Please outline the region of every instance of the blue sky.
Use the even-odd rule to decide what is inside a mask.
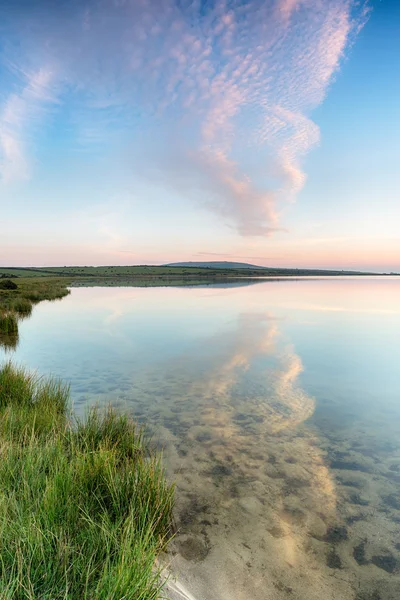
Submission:
[[[400,122],[399,105],[400,5],[394,1],[360,2],[353,0],[180,0],[98,0],[67,2],[0,2],[0,196],[3,234],[0,239],[0,265],[127,264],[160,263],[178,260],[242,260],[274,266],[311,266],[400,271],[399,201]]]

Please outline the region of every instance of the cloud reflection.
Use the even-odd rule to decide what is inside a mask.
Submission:
[[[168,462],[174,472],[178,487],[178,541],[188,535],[202,536],[201,514],[187,523],[187,511],[199,511],[191,506],[206,505],[210,507],[203,519],[207,522],[215,518],[219,524],[208,531],[210,542],[220,553],[193,569],[201,581],[221,581],[221,569],[227,594],[240,598],[264,598],[261,591],[272,571],[285,573],[288,564],[295,566],[303,572],[309,591],[320,584],[320,562],[305,550],[311,535],[324,536],[327,524],[334,520],[336,512],[336,493],[335,486],[313,430],[305,424],[315,411],[315,400],[301,386],[299,377],[303,369],[301,359],[280,330],[280,321],[268,312],[241,313],[236,322],[208,339],[203,339],[201,346],[167,364],[153,386],[161,392],[159,401],[152,399],[149,418],[166,428]],[[237,559],[243,539],[252,552],[256,575],[249,580],[246,574],[246,561]],[[247,586],[242,595],[231,587],[230,578],[234,575]],[[177,555],[175,567],[185,575],[190,565]],[[149,383],[142,384],[141,390],[151,386],[149,372]],[[271,562],[267,570],[263,566],[263,560]]]

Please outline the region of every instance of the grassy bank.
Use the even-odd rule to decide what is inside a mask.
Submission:
[[[8,350],[15,349],[18,343],[18,322],[22,319],[29,317],[31,315],[34,305],[44,300],[52,300],[61,299],[70,293],[67,287],[67,280],[62,280],[55,278],[32,278],[28,279],[20,278],[10,279],[4,278],[0,278],[0,345]]]
[[[29,313],[32,309],[32,305],[44,300],[52,300],[61,299],[70,293],[67,287],[69,281],[65,278],[17,278],[10,280],[0,278],[0,311],[10,311],[20,313]],[[10,289],[4,285],[10,281],[15,285],[15,289]]]
[[[173,490],[165,481],[159,457],[151,456],[142,432],[133,422],[109,409],[105,414],[93,409],[83,421],[69,418],[69,389],[57,381],[38,378],[8,363],[0,369],[0,479],[2,483],[0,507],[0,597],[5,600],[152,600],[159,597],[160,585],[155,563],[157,555],[165,546],[170,536]]]

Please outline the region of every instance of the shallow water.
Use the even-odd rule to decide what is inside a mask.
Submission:
[[[21,323],[18,350],[0,354],[44,373],[54,374],[70,381],[75,409],[81,413],[90,402],[111,402],[147,423],[157,444],[163,447],[168,474],[177,481],[176,517],[178,532],[167,559],[195,600],[318,600],[399,600],[400,588],[400,279],[336,279],[264,282],[239,287],[173,288],[79,288],[63,301],[36,305],[32,317]]]

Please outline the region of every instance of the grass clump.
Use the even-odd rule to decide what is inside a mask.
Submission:
[[[16,315],[12,313],[0,313],[0,334],[11,335],[18,335],[18,321]]]
[[[35,437],[47,432],[58,431],[67,424],[67,410],[69,399],[69,388],[53,378],[40,378],[23,369],[16,369],[9,361],[0,370],[0,441],[12,439],[17,442],[26,436],[36,435]]]
[[[11,310],[21,316],[25,317],[30,316],[33,307],[32,303],[28,298],[18,297],[12,300],[10,304]]]
[[[84,420],[74,419],[68,413],[69,389],[55,380],[38,378],[8,363],[0,369],[0,478],[2,485],[0,496],[0,599],[9,600],[156,600],[162,587],[155,563],[157,556],[167,543],[171,530],[173,488],[166,483],[159,456],[151,456],[142,431],[128,417],[117,415],[110,407],[105,413],[93,408]]]

